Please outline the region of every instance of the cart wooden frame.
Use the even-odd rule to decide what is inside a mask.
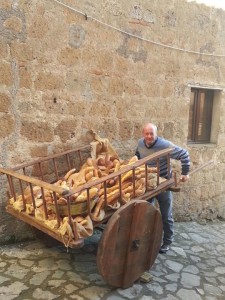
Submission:
[[[109,272],[105,272],[105,261],[101,258],[105,256],[104,249],[108,249],[105,244],[107,240],[107,231],[103,238],[97,260],[100,271],[106,281],[115,286],[127,287],[131,285],[140,275],[152,265],[158,253],[162,231],[160,215],[156,209],[148,206],[143,209],[143,200],[147,200],[166,190],[176,185],[176,177],[170,177],[171,170],[170,167],[170,153],[173,149],[168,149],[160,151],[143,159],[137,161],[133,164],[129,165],[118,171],[83,185],[74,190],[67,190],[53,184],[59,179],[61,175],[63,166],[65,172],[72,168],[74,163],[81,167],[90,154],[90,145],[79,147],[30,162],[11,169],[0,168],[0,173],[7,176],[8,186],[8,196],[16,201],[17,196],[21,194],[23,199],[24,209],[21,211],[14,209],[12,205],[8,203],[6,207],[6,211],[18,219],[34,227],[61,242],[65,244],[65,237],[62,237],[57,230],[49,228],[45,223],[26,213],[26,205],[23,193],[24,186],[29,186],[31,191],[33,205],[35,206],[33,187],[37,186],[41,187],[43,198],[43,202],[46,220],[48,219],[47,206],[44,195],[44,189],[50,190],[54,196],[54,203],[58,226],[60,226],[60,214],[59,205],[56,200],[56,192],[67,199],[68,218],[70,223],[73,216],[71,212],[71,196],[75,193],[87,190],[87,213],[92,219],[91,212],[91,201],[89,193],[90,189],[97,185],[102,184],[104,188],[104,205],[106,212],[104,219],[99,222],[92,220],[94,228],[103,223],[111,224],[109,230],[109,235],[113,232],[118,235],[113,228],[122,214],[126,220],[126,205],[128,207],[127,212],[136,210],[140,215],[138,219],[132,218],[133,222],[141,221],[142,218],[146,220],[142,215],[147,213],[155,217],[156,223],[151,223],[149,227],[156,226],[156,230],[153,230],[156,244],[152,239],[148,241],[153,245],[147,250],[151,255],[151,259],[146,258],[147,263],[143,264],[143,266],[136,271],[132,273],[130,267],[128,267],[130,263],[128,257],[133,260],[132,255],[127,253],[123,260],[124,267],[127,271],[120,271],[119,280],[115,280],[115,274],[108,276]],[[120,208],[118,211],[107,209],[107,182],[117,176],[119,183],[120,197],[122,192],[122,188],[121,179],[122,175],[132,170],[133,186],[134,196],[132,200],[132,204],[128,203]],[[145,166],[145,178],[147,187],[147,170],[148,164],[153,161],[157,164],[157,185],[154,189],[148,190],[142,195],[138,197],[135,196],[135,169],[141,166]],[[160,161],[163,157],[167,159],[168,165],[168,178],[164,182],[160,183],[159,169]],[[75,237],[72,241],[68,241],[67,247],[76,248],[82,247],[84,243],[84,239],[78,238],[76,232],[73,232]],[[130,234],[131,251],[138,250],[140,241],[139,237],[135,237]],[[46,181],[46,168],[51,164],[51,172],[47,172],[47,176],[51,173],[50,183]],[[32,173],[35,168],[39,176],[33,176]],[[146,240],[146,232],[141,232]],[[111,237],[112,241],[117,237]],[[139,254],[143,258],[143,252]],[[151,231],[151,227],[146,231]],[[158,235],[155,234],[158,229]],[[114,253],[114,259],[117,254]],[[133,226],[132,232],[135,231]]]

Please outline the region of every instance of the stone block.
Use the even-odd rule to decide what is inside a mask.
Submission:
[[[108,91],[110,95],[122,95],[124,91],[124,85],[123,80],[120,79],[122,78],[111,77],[109,81]]]
[[[83,129],[83,134],[85,134],[87,130],[93,129],[95,131],[102,137],[107,137],[110,141],[111,142],[118,137],[118,122],[115,118],[111,118],[99,117],[100,118],[92,117],[90,113],[89,115],[91,116],[88,118],[86,118],[82,119],[81,125],[82,131]]]
[[[12,2],[12,0],[2,0],[0,3],[0,8],[4,9],[8,9],[11,8]]]
[[[99,132],[100,136],[105,137],[107,137],[112,144],[113,142],[118,135],[118,120],[114,118],[105,116],[102,118],[102,122],[98,125],[100,125]],[[99,120],[99,118],[97,119],[96,117],[96,120]]]
[[[4,85],[8,87],[12,85],[13,81],[13,73],[11,65],[12,64],[2,61],[0,63],[0,84]]]
[[[0,134],[0,138],[4,138],[8,136],[14,132],[15,128],[15,121],[13,116],[9,114],[4,114],[0,116],[0,129],[1,127]]]
[[[64,88],[64,80],[62,76],[48,72],[40,72],[37,76],[34,83],[36,89],[39,90],[55,90],[59,89],[59,90]]]
[[[21,19],[16,16],[12,16],[7,19],[6,20],[3,24],[6,29],[10,29],[11,30],[20,33],[18,32],[22,32],[23,24]]]
[[[166,83],[166,82],[161,86],[161,90],[160,93],[161,97],[166,98],[170,97],[172,96],[174,91],[173,92],[174,87],[172,83],[168,82],[170,83]]]
[[[40,102],[37,102],[37,98],[34,97],[32,100],[22,101],[22,99],[19,99],[18,104],[18,110],[21,115],[24,114],[26,116],[36,116],[36,114],[40,113],[39,108],[40,110]],[[19,97],[21,97],[20,95]]]
[[[67,47],[67,48],[61,50],[58,56],[58,62],[61,64],[69,66],[80,64],[78,63],[81,62],[81,51],[78,49],[71,48]]]
[[[142,90],[141,86],[139,85],[135,79],[131,78],[127,79],[125,79],[124,82],[124,93],[128,94],[129,95],[134,96],[141,95],[143,91]]]
[[[37,38],[41,39],[45,37],[49,29],[49,27],[48,20],[44,18],[45,17],[38,15],[36,15],[32,17],[31,24],[30,23],[27,29],[28,33],[28,36],[31,38]]]
[[[9,48],[6,42],[2,41],[4,40],[0,38],[0,59],[7,59],[8,57],[9,52]]]
[[[76,135],[78,123],[79,122],[75,119],[65,119],[67,120],[62,120],[56,127],[54,130],[54,134],[59,136],[62,142],[67,142],[65,141],[69,140],[73,139]]]
[[[101,116],[105,116],[112,117],[113,113],[113,109],[109,99],[109,103],[105,102],[94,101],[89,105],[88,109],[91,113],[92,116],[94,116],[98,117],[99,115]]]
[[[112,103],[112,105],[114,105],[116,113],[116,116],[119,120],[122,119],[126,118],[127,114],[127,112],[129,105],[129,101],[127,99],[123,99],[123,101],[120,100],[122,99],[115,99]]]
[[[12,57],[19,61],[20,62],[24,62],[33,60],[33,50],[30,44],[25,43],[13,42],[11,45],[11,53]]]
[[[45,142],[53,142],[54,139],[53,128],[50,126],[49,121],[38,121],[40,120],[35,121],[31,121],[24,119],[22,119],[21,123],[21,127],[20,134],[25,137],[30,141],[42,143]]]
[[[157,98],[155,97],[160,97],[160,84],[158,84],[155,82],[146,82],[143,88],[143,94],[148,97]]]
[[[126,76],[129,69],[129,62],[128,60],[124,58],[119,56],[120,55],[115,55],[114,60],[114,67],[113,71],[114,75],[120,78],[121,77]]]
[[[110,79],[107,78],[103,76],[94,76],[90,78],[90,83],[93,91],[98,94],[103,94],[107,90],[109,82],[110,82]],[[111,99],[111,96],[110,97]]]
[[[1,93],[0,91],[0,112],[8,113],[11,105],[11,98],[5,93]]]
[[[142,137],[142,132],[143,122],[141,121],[137,122],[133,122],[134,132],[133,130],[133,135],[136,141]]]
[[[97,55],[94,47],[92,46],[94,45],[91,45],[87,48],[82,49],[82,61],[85,67],[89,66],[89,70],[90,69],[94,67],[96,68],[96,62],[95,64],[96,59],[96,55]]]
[[[103,51],[97,51],[96,55],[96,59],[92,62],[92,64],[101,70],[105,71],[104,74],[109,76],[110,75],[112,74],[112,70],[114,58],[111,51],[107,51],[105,48]]]
[[[19,70],[19,84],[21,88],[22,88],[22,87],[31,89],[32,87],[32,75],[26,67],[20,67]]]
[[[121,120],[119,123],[119,132],[120,140],[125,140],[130,139],[130,138],[133,134],[133,122],[131,121],[125,120]]]
[[[32,146],[30,149],[30,151],[31,157],[36,158],[42,157],[46,157],[48,154],[48,147],[47,145],[43,145],[39,146],[40,145],[34,145],[36,146]]]
[[[87,82],[85,78],[84,78],[81,73],[80,76],[75,72],[73,72],[69,71],[66,76],[66,78],[65,83],[68,91],[71,92],[77,96],[75,97],[79,97],[82,96],[83,92],[85,89],[86,82]]]
[[[49,95],[50,94],[46,94],[42,96],[44,106],[43,109],[48,111],[48,113],[52,115],[52,117],[56,115],[59,115],[63,113],[67,114],[71,114],[73,115],[74,110],[71,112],[72,109],[75,109],[76,111],[76,106],[68,100],[66,96],[62,96],[62,97],[59,95],[56,96],[53,90],[53,93]]]

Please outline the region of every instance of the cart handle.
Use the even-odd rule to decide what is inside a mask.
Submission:
[[[204,168],[209,165],[213,163],[215,161],[211,160],[207,162],[200,166],[196,168],[190,172],[189,171],[189,175],[191,175],[200,170],[203,168]]]
[[[195,174],[194,173],[199,171],[209,165],[213,163],[215,161],[211,160],[207,162],[200,166],[189,172],[189,175]],[[174,192],[179,192],[181,188],[177,185],[182,182],[180,179],[177,183],[176,174],[176,173],[174,174],[175,178],[175,185],[169,188],[169,190],[170,190]]]

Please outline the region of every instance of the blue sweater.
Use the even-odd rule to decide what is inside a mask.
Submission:
[[[188,151],[176,145],[175,145],[171,142],[160,137],[157,137],[156,140],[153,145],[149,146],[148,147],[145,143],[144,138],[141,138],[138,142],[138,143],[135,155],[137,155],[138,159],[140,159],[152,154],[158,151],[170,148],[174,148],[170,154],[170,158],[181,161],[181,167],[182,175],[186,175],[189,173],[190,165],[190,160]],[[160,166],[160,176],[163,177],[167,178],[168,174],[167,157],[162,157],[159,162]],[[152,162],[148,165],[155,166],[155,162]]]

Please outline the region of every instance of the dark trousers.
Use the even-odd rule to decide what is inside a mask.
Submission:
[[[172,214],[173,200],[173,196],[171,191],[166,191],[159,194],[149,201],[153,204],[154,203],[154,199],[156,198],[158,202],[162,218],[163,226],[163,243],[170,244],[173,242],[174,238],[174,222]]]

